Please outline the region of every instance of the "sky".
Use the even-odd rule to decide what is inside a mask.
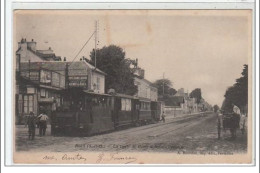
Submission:
[[[236,79],[240,77],[243,68],[243,64],[250,64],[252,50],[251,45],[251,11],[247,10],[109,10],[18,10],[14,12],[14,53],[18,48],[17,42],[26,37],[27,41],[34,39],[37,43],[37,49],[42,50],[52,48],[57,56],[66,57],[68,61],[73,60],[83,46],[95,30],[95,21],[98,21],[98,48],[112,44],[122,47],[126,54],[126,58],[138,59],[139,66],[145,70],[145,78],[153,82],[158,79],[163,78],[163,72],[166,79],[171,80],[175,89],[184,88],[186,92],[190,92],[196,88],[201,88],[203,98],[212,105],[217,104],[221,107],[226,89],[234,84]],[[95,47],[94,37],[92,37],[89,42],[76,59],[77,61],[83,56],[89,58],[90,51]]]

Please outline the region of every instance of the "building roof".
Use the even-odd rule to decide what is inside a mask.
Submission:
[[[96,72],[98,72],[104,75],[106,75],[107,74],[98,69],[94,67],[88,63],[84,61],[69,62],[59,61],[47,61],[43,62],[31,62],[30,65],[30,69],[35,70],[45,69],[55,71],[63,71],[65,72],[67,62],[69,66],[69,68],[68,66],[69,72],[69,76],[82,76],[87,74],[88,67],[89,68]],[[29,63],[21,62],[21,70],[25,70],[29,68]]]
[[[135,79],[141,80],[147,83],[149,86],[154,88],[155,89],[159,89],[153,85],[153,83],[144,78],[142,78],[138,76],[134,76]]]
[[[54,50],[48,49],[46,50],[36,50],[37,53],[44,54],[54,54],[53,51]]]

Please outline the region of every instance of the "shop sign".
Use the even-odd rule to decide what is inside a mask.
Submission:
[[[65,88],[65,76],[61,75],[60,76],[60,88]]]
[[[40,82],[46,84],[50,84],[51,82],[51,72],[50,71],[42,70],[41,69],[40,76]]]
[[[60,87],[60,74],[53,72],[52,73],[52,81],[51,79],[52,83],[52,86],[59,87]]]
[[[69,77],[69,87],[80,87],[87,88],[87,76],[76,76],[72,77]]]
[[[35,88],[31,87],[27,87],[27,94],[34,94],[35,92]]]
[[[39,72],[37,71],[30,71],[30,79],[34,81],[38,81],[39,79]]]
[[[40,97],[39,102],[51,103],[55,100],[52,98],[41,98]]]

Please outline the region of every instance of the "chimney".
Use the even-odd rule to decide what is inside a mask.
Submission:
[[[18,48],[21,48],[21,50],[27,50],[27,46],[26,39],[22,38],[20,43],[18,43]]]
[[[51,47],[49,47],[49,50],[51,50]]]
[[[66,61],[66,57],[64,57],[63,61]]]
[[[69,65],[70,64],[66,63],[65,70],[65,89],[68,89],[69,85],[69,75],[68,77],[69,73],[68,75],[69,71],[68,73],[69,68],[68,70],[69,66]],[[65,56],[64,58],[66,58]]]
[[[34,42],[33,38],[32,41],[27,43],[27,47],[33,51],[36,52],[36,42]]]

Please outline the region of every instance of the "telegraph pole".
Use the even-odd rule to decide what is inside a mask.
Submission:
[[[164,72],[163,74],[163,96],[164,94]]]
[[[95,23],[95,70],[96,68],[96,56],[97,42],[97,32],[98,28],[97,30],[98,26],[98,22],[96,20]]]

